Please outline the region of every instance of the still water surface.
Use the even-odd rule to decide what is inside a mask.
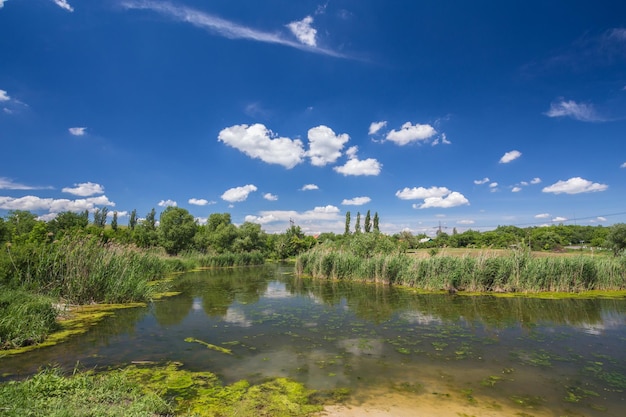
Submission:
[[[11,357],[0,358],[0,375],[25,376],[48,364],[57,364],[71,370],[77,363],[86,368],[118,366],[137,361],[181,361],[186,369],[218,373],[227,384],[244,378],[254,382],[268,377],[287,376],[316,389],[349,387],[355,401],[367,401],[369,396],[392,395],[396,398],[451,402],[469,407],[456,415],[585,416],[626,416],[626,300],[580,299],[552,300],[417,294],[410,290],[385,286],[316,281],[293,278],[291,266],[267,266],[256,268],[217,270],[188,273],[177,278],[175,286],[182,294],[139,308],[119,311],[87,332],[59,345]],[[192,338],[233,351],[230,355],[187,340]]]

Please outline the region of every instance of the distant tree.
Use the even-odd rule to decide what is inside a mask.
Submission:
[[[380,232],[379,225],[379,217],[377,212],[375,212],[373,220],[373,228],[374,232]]]
[[[360,219],[361,217],[360,212],[357,212],[357,216],[355,226],[355,233],[361,233],[361,226]]]
[[[147,214],[145,219],[143,223],[149,230],[156,230],[156,212],[154,208],[152,208],[150,212]]]
[[[626,247],[626,223],[619,223],[612,226],[607,236],[607,245],[613,252],[615,256],[619,255]]]
[[[10,233],[9,228],[7,224],[3,218],[0,218],[0,243],[2,243],[7,242],[10,238]]]
[[[364,225],[364,229],[365,233],[370,233],[371,231],[371,219],[370,210],[368,210],[365,217]]]
[[[12,236],[11,240],[28,235],[37,223],[36,216],[32,213],[28,211],[20,210],[13,210],[8,213],[7,222],[8,228]]]
[[[346,236],[350,234],[350,224],[351,218],[350,220],[351,215],[350,211],[347,211],[346,213],[345,226],[344,235],[346,235]]]
[[[265,251],[266,249],[266,241],[267,235],[263,232],[260,224],[245,222],[237,229],[237,236],[233,244],[233,252]]]
[[[176,255],[182,251],[190,247],[197,229],[197,225],[194,218],[185,208],[169,206],[161,213],[158,231],[159,239],[160,243],[169,255]]]
[[[131,231],[134,230],[137,224],[137,212],[134,208],[130,214],[129,221],[128,225]]]
[[[111,227],[113,231],[117,231],[118,229],[118,212],[114,210],[111,223]]]
[[[107,219],[108,210],[107,206],[102,208],[96,208],[93,213],[94,220],[93,223],[96,227],[103,228],[105,227]]]
[[[133,239],[136,244],[141,247],[152,247],[157,245],[158,241],[158,237],[156,229],[156,212],[154,208],[147,214],[145,219],[137,224],[134,230],[133,235]]]
[[[53,219],[48,222],[48,230],[55,235],[63,234],[72,230],[78,230],[85,229],[88,225],[88,211],[86,218],[85,212],[77,213],[66,211],[60,213]]]

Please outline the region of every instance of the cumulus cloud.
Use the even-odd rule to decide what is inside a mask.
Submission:
[[[567,218],[559,216],[558,216],[554,218],[553,217],[552,222],[564,222],[568,220]]]
[[[341,204],[344,205],[353,205],[358,206],[366,204],[370,202],[372,198],[364,196],[362,197],[357,197],[350,199],[344,199]]]
[[[311,26],[314,19],[310,16],[306,16],[305,18],[299,21],[295,21],[290,23],[286,25],[301,43],[312,47],[316,47],[317,43],[316,38],[317,30]]]
[[[288,138],[281,137],[277,137],[268,129],[262,124],[255,124],[250,126],[243,124],[229,127],[222,130],[218,136],[218,141],[222,141],[227,145],[239,150],[250,157],[259,159],[267,163],[281,165],[288,169],[290,169],[302,162],[305,153],[302,142],[297,139],[293,140]]]
[[[550,216],[550,214],[548,213],[541,213],[534,216],[534,217],[538,219],[542,219],[549,218]]]
[[[498,182],[491,182],[493,183],[489,184],[489,188],[493,188],[492,189],[497,187],[499,185]]]
[[[104,194],[104,187],[100,184],[89,182],[84,183],[80,183],[76,184],[75,183],[73,188],[69,187],[62,188],[62,192],[68,193],[84,197],[93,195],[98,194]]]
[[[309,151],[305,154],[311,158],[311,164],[315,166],[324,166],[330,163],[334,163],[341,155],[341,151],[346,143],[350,140],[349,135],[345,134],[336,135],[333,130],[326,126],[322,125],[312,128],[308,131],[309,147]]]
[[[303,191],[318,190],[319,188],[317,185],[313,184],[306,184],[300,189]]]
[[[356,154],[358,150],[358,146],[354,146],[345,151],[349,159],[344,166],[334,167],[333,170],[346,176],[375,176],[379,175],[383,165],[376,160],[377,159],[370,158],[363,160],[359,160]]]
[[[543,181],[538,177],[536,177],[532,179],[530,183],[534,185],[537,184],[541,183]]]
[[[574,177],[564,181],[560,180],[554,184],[543,188],[541,192],[559,194],[563,193],[568,194],[574,194],[605,191],[609,186],[605,184],[595,183],[580,177]]]
[[[84,136],[86,133],[86,127],[72,127],[68,129],[70,133],[71,134],[75,136]]]
[[[202,199],[190,198],[188,201],[189,204],[200,206],[204,206],[209,204],[209,201],[205,199]]]
[[[158,206],[163,207],[175,207],[177,206],[177,202],[170,199],[166,200],[161,200],[158,204]]]
[[[592,122],[597,122],[604,121],[604,118],[599,115],[591,104],[577,103],[572,100],[562,100],[551,103],[550,108],[547,112],[543,113],[547,116],[552,118],[559,117],[569,117],[579,121]]]
[[[479,185],[485,184],[486,183],[490,181],[491,180],[487,177],[486,177],[481,180],[473,180],[474,184]]]
[[[515,193],[519,192],[523,189],[522,188],[518,186],[514,186],[511,191]]]
[[[512,150],[512,151],[507,152],[500,158],[499,163],[503,164],[512,162],[520,157],[521,157],[522,153],[516,150]]]
[[[406,200],[424,199],[434,197],[442,197],[449,194],[451,192],[448,188],[444,187],[434,187],[427,188],[421,187],[405,188],[396,192],[396,196],[401,199]]]
[[[398,145],[403,146],[413,142],[426,141],[434,136],[437,132],[430,124],[414,124],[407,122],[401,126],[401,130],[392,130],[386,135],[386,139],[395,143]]]
[[[428,208],[450,208],[463,205],[469,205],[469,200],[462,194],[458,192],[452,192],[446,196],[442,197],[430,197],[425,199],[423,204],[419,205],[415,205],[412,207],[421,209]]]
[[[10,100],[10,96],[8,95],[7,91],[0,89],[0,102],[8,101]],[[1,8],[1,4],[0,2],[0,6]]]
[[[312,210],[301,212],[286,210],[264,211],[260,212],[258,216],[251,215],[245,216],[245,221],[261,224],[267,224],[277,222],[295,221],[296,222],[329,221],[334,221],[340,218],[340,209],[331,205],[316,207]]]
[[[378,133],[381,129],[387,125],[387,121],[380,121],[378,122],[373,122],[370,124],[369,131],[368,130],[369,135],[374,135]]]
[[[270,193],[267,193],[263,195],[263,198],[269,201],[276,201],[278,200],[278,196],[275,195]]]
[[[469,204],[469,201],[460,192],[452,191],[445,187],[434,187],[427,188],[421,187],[405,188],[396,192],[397,197],[404,200],[410,200],[421,199],[425,201],[421,204],[414,204],[412,208],[417,208],[421,209],[426,208],[447,208]]]
[[[257,30],[251,27],[247,27],[189,7],[175,5],[171,3],[157,1],[143,0],[124,0],[122,6],[128,9],[150,10],[154,12],[159,13],[175,20],[184,22],[206,30],[210,32],[229,39],[244,39],[261,42],[286,46],[309,52],[331,56],[338,58],[348,58],[348,56],[332,50],[311,45],[311,33],[307,36],[304,30],[300,31],[303,35],[302,39],[298,38],[299,42],[287,39],[280,34],[275,32],[265,32]]]
[[[51,213],[58,213],[66,211],[77,212],[81,212],[86,210],[91,211],[98,206],[115,206],[115,203],[110,201],[105,195],[90,198],[73,200],[65,199],[42,198],[30,195],[17,198],[0,196],[0,209],[11,210],[23,210],[36,212],[37,211],[47,210]]]
[[[231,203],[245,201],[248,197],[250,193],[257,191],[257,187],[251,184],[249,184],[244,186],[240,187],[231,188],[224,192],[221,196],[222,199]]]

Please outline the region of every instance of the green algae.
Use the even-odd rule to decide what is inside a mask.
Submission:
[[[233,355],[232,350],[218,346],[205,342],[201,340],[190,337],[187,338],[183,340],[186,342],[193,343],[198,343],[203,345],[212,350],[226,354]]]

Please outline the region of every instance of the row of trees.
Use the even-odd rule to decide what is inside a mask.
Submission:
[[[289,228],[282,234],[266,234],[258,224],[246,222],[238,226],[233,224],[229,213],[212,213],[205,224],[200,225],[186,209],[177,207],[167,207],[158,218],[154,208],[140,221],[135,210],[131,212],[127,226],[118,226],[117,213],[112,213],[110,227],[105,226],[109,215],[106,208],[94,210],[92,223],[89,212],[64,212],[47,222],[38,220],[36,215],[27,211],[12,211],[4,218],[0,218],[0,242],[25,243],[51,242],[69,233],[84,233],[100,236],[103,240],[135,245],[142,248],[161,247],[171,256],[187,251],[218,254],[227,253],[261,252],[264,256],[282,259],[296,255],[319,243],[331,241],[337,244],[361,241],[368,236],[380,236],[378,212],[372,218],[369,209],[365,215],[364,226],[361,230],[361,214],[357,213],[354,229],[351,233],[351,213],[347,212],[344,234],[324,233],[315,237],[305,235],[300,228],[292,222]],[[626,247],[626,225],[618,224],[611,227],[595,226],[561,225],[521,228],[514,226],[500,226],[493,230],[483,232],[469,230],[459,233],[454,228],[450,235],[440,228],[434,238],[422,234],[414,235],[407,231],[384,238],[404,249],[445,247],[460,248],[507,248],[523,246],[535,250],[560,250],[568,246],[611,248],[617,253]]]

